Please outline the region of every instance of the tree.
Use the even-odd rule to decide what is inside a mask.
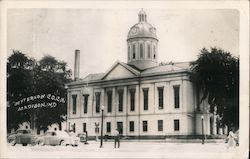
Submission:
[[[64,87],[65,83],[71,81],[70,77],[71,75],[71,70],[66,69],[67,63],[58,60],[51,56],[45,56],[39,61],[29,58],[24,54],[19,51],[13,51],[13,54],[8,58],[7,67],[7,81],[8,107],[7,111],[8,113],[8,131],[12,128],[17,128],[18,124],[22,123],[26,121],[31,123],[31,128],[46,129],[50,125],[54,123],[60,124],[64,119],[63,117],[66,113],[66,91]],[[42,108],[30,109],[23,111],[17,111],[17,107],[13,106],[15,102],[28,97],[33,96],[39,94],[49,94],[60,97],[65,99],[65,102],[57,102],[57,106],[53,108],[43,107]],[[40,99],[33,102],[49,102],[48,99]],[[34,104],[31,100],[27,104]]]
[[[50,56],[45,56],[39,61],[39,65],[35,69],[35,75],[34,79],[36,82],[36,86],[35,91],[38,95],[38,93],[43,94],[53,94],[53,95],[62,97],[66,99],[67,95],[67,93],[64,87],[65,83],[67,83],[70,81],[71,71],[66,69],[66,64],[65,62],[56,60],[54,57]],[[64,122],[64,115],[66,115],[67,111],[66,105],[66,101],[65,99],[65,103],[57,103],[58,105],[54,108],[53,109],[49,108],[43,108],[37,109],[35,110],[36,118],[37,118],[36,122],[39,127],[39,128],[43,128],[46,129],[48,125],[50,125],[54,123],[56,123],[60,125],[63,120]]]
[[[207,98],[210,108],[210,112],[214,112],[215,107],[217,108],[217,112],[221,118],[221,124],[231,126],[229,127],[234,127],[238,128],[239,124],[239,60],[237,57],[233,57],[230,53],[215,47],[210,49],[210,51],[205,48],[202,49],[197,60],[191,63],[192,69],[191,79],[195,82],[199,91],[202,91],[202,97],[200,102]]]
[[[7,113],[8,131],[12,128],[18,128],[18,124],[22,123],[26,121],[29,121],[29,116],[27,112],[17,112],[14,106],[13,105],[15,101],[19,100],[24,97],[30,95],[32,91],[32,81],[30,80],[32,77],[32,71],[35,61],[32,59],[30,59],[24,54],[19,51],[13,50],[13,54],[8,58],[7,67],[7,98],[8,102]]]

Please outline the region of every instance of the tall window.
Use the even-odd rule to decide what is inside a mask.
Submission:
[[[163,131],[163,120],[158,120],[158,131]]]
[[[77,124],[73,123],[72,127],[74,134],[76,130],[76,125]]]
[[[158,99],[159,105],[159,109],[163,109],[163,100],[164,102],[163,97],[164,96],[163,93],[164,88],[163,90],[164,87],[158,87]]]
[[[179,121],[180,120],[176,119],[174,121],[174,131],[179,131]]]
[[[100,92],[96,92],[95,94],[96,100],[96,113],[99,113],[100,111],[100,99],[101,93]]]
[[[130,111],[135,111],[135,89],[130,89]]]
[[[106,127],[107,131],[106,129],[107,133],[109,133],[111,132],[111,122],[107,122],[106,125]]]
[[[73,106],[72,114],[76,114],[77,98],[77,95],[72,95],[73,104],[72,102]]]
[[[144,48],[142,43],[141,45],[140,43],[140,58],[143,58],[144,49],[142,48]]]
[[[117,127],[119,131],[119,134],[123,134],[123,122],[117,122]]]
[[[134,132],[134,121],[130,121],[129,124],[129,126],[130,132]]]
[[[132,57],[133,55],[133,59],[135,59],[136,49],[136,48],[135,44],[132,45],[132,52],[133,50],[132,55],[133,53]]]
[[[84,101],[83,105],[83,109],[85,114],[87,113],[88,105],[88,96],[90,95],[83,95]]]
[[[148,59],[149,58],[151,58],[151,48],[149,43],[147,46]]]
[[[118,90],[118,99],[119,97],[118,102],[118,111],[121,112],[123,111],[123,90]]]
[[[156,50],[156,46],[154,44],[153,49],[153,53],[155,56]]]
[[[180,106],[179,93],[180,86],[176,86],[172,87],[174,88],[174,106],[175,108],[179,108]]]
[[[86,127],[86,123],[83,123],[83,132],[86,132],[87,131]]]
[[[144,132],[148,131],[148,128],[147,121],[143,121],[143,130]]]
[[[130,46],[128,44],[128,60],[130,60]]]
[[[148,88],[144,88],[143,90],[144,102],[144,110],[148,110]]]
[[[107,102],[107,106],[108,104],[107,110],[108,108],[107,112],[112,112],[112,91],[108,91],[107,94],[107,99],[108,97]]]

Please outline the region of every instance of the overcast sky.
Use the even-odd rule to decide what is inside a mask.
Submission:
[[[127,62],[127,44],[126,40],[129,29],[138,22],[138,13],[140,9],[91,9],[8,9],[7,43],[8,57],[12,52],[12,50],[19,50],[29,56],[38,60],[48,54],[68,63],[69,68],[73,71],[74,61],[74,50],[79,48],[81,52],[80,67],[80,77],[82,78],[90,73],[99,73],[106,72],[113,64],[117,60]],[[230,52],[237,57],[239,53],[239,14],[237,10],[193,9],[154,9],[144,8],[147,14],[148,21],[157,29],[158,42],[158,62],[167,61],[179,62],[196,60],[200,49],[204,47],[208,48],[212,46],[218,47]]]

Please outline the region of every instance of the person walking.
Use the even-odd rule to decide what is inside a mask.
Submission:
[[[227,138],[228,138],[228,141],[227,148],[231,148],[231,147],[235,148],[236,146],[236,142],[235,141],[236,137],[234,133],[233,134],[233,130],[230,130],[229,134]]]
[[[114,140],[115,138],[114,148],[116,148],[116,144],[118,144],[118,149],[120,147],[119,134],[119,132],[117,128],[114,132]]]

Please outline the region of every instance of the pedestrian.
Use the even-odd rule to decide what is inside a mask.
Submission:
[[[115,138],[114,148],[116,148],[116,144],[118,144],[118,149],[120,147],[119,134],[119,132],[117,128],[114,132],[114,140]]]
[[[72,146],[74,145],[74,141],[75,133],[74,134],[73,130],[70,130],[68,134],[69,134],[69,145],[73,145]]]
[[[236,146],[236,142],[235,141],[236,137],[235,134],[234,134],[232,129],[231,129],[227,138],[228,140],[227,148],[231,148],[231,147],[235,148]]]

